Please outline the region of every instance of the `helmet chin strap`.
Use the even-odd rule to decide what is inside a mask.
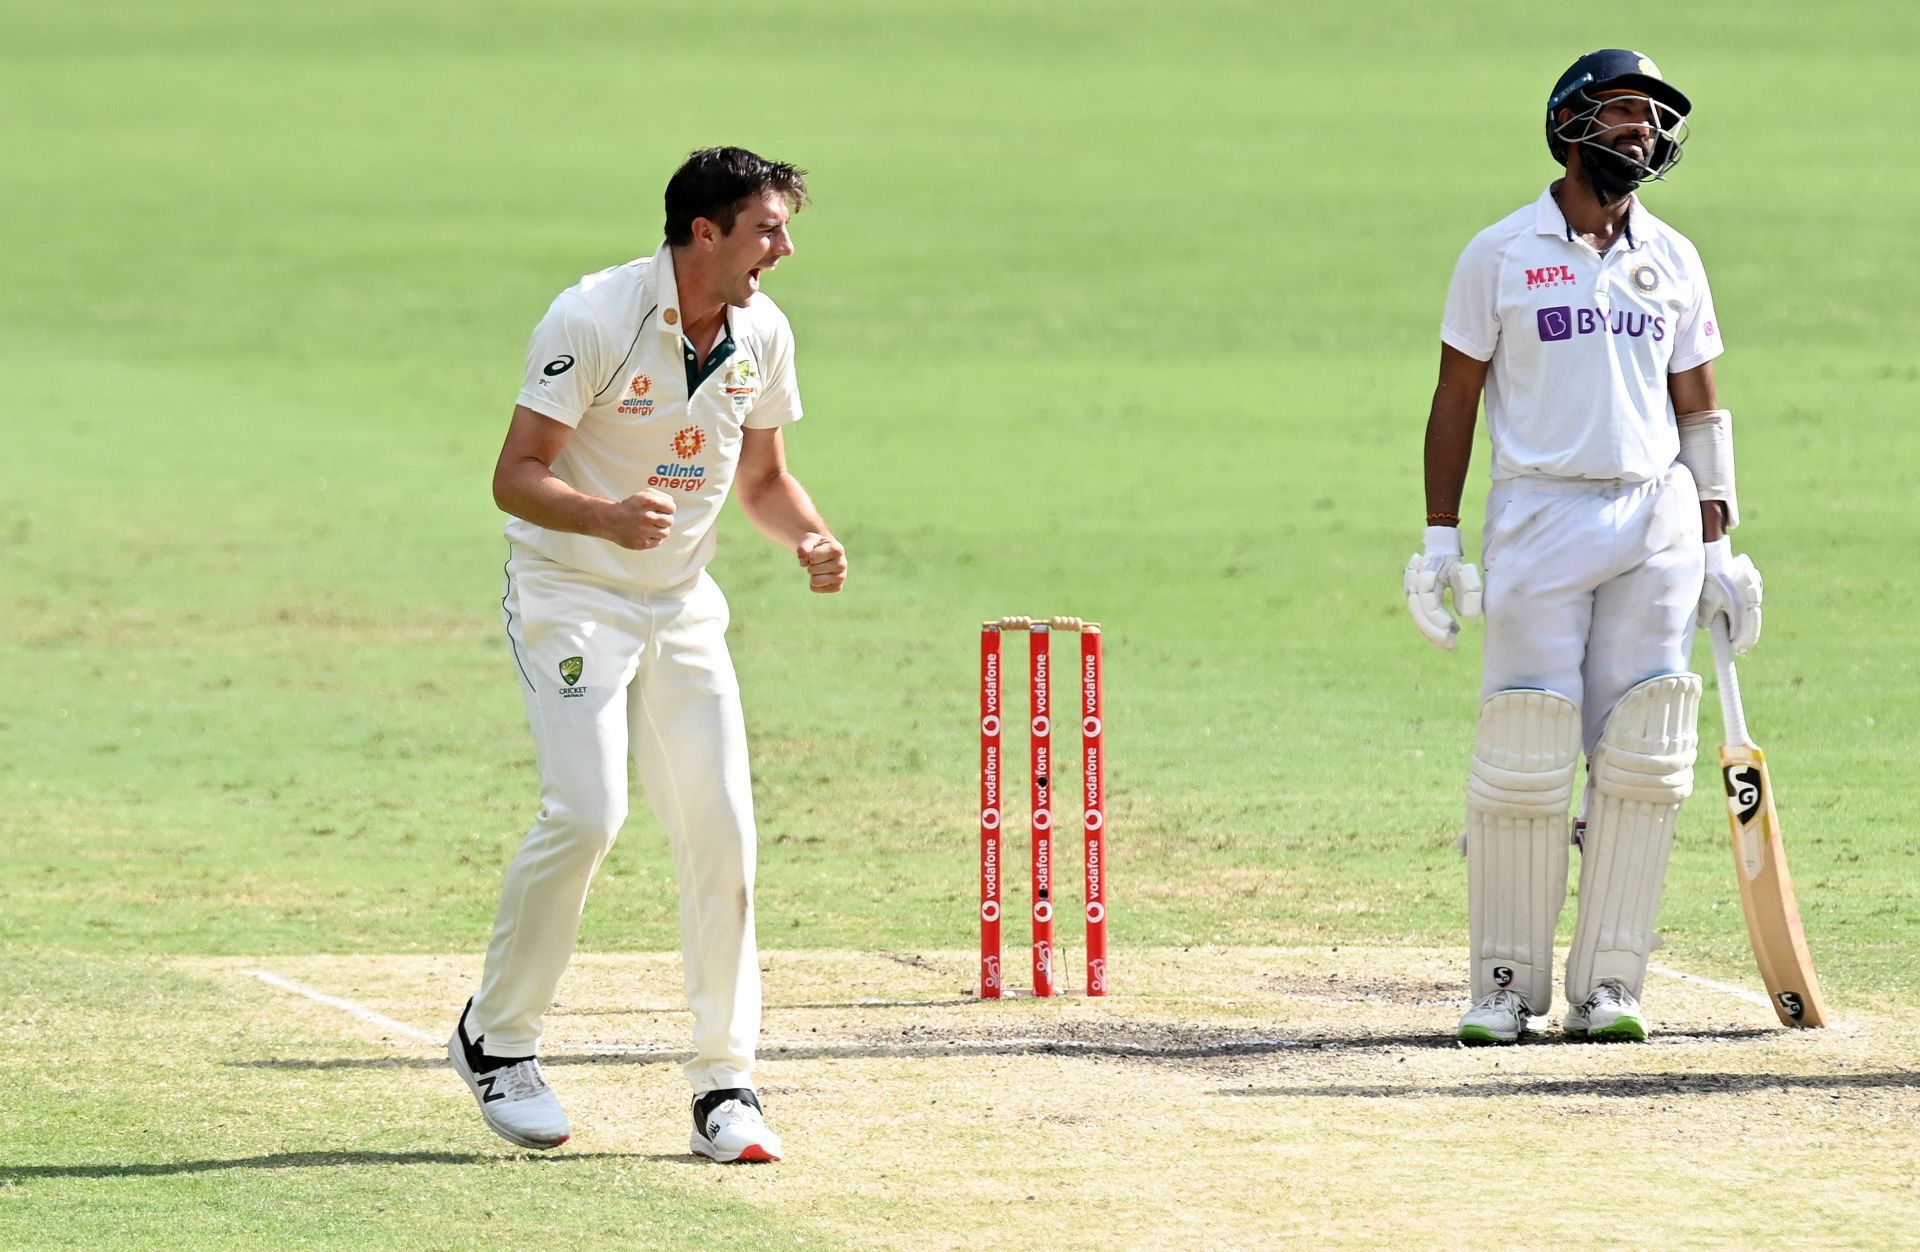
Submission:
[[[1645,166],[1595,142],[1583,141],[1580,145],[1582,174],[1603,207],[1610,207],[1629,196],[1650,176]]]

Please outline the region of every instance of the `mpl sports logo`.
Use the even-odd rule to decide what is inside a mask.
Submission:
[[[664,463],[657,466],[647,485],[690,492],[695,491],[706,485],[706,467],[702,465],[685,465]],[[689,461],[703,449],[707,438],[699,426],[687,426],[676,432],[671,441],[672,450],[678,460]]]
[[[1604,333],[1632,338],[1648,337],[1656,343],[1665,339],[1667,319],[1663,316],[1617,310],[1610,313],[1604,309],[1564,306],[1553,306],[1537,310],[1537,328],[1541,342],[1567,341],[1576,337]]]
[[[646,417],[652,415],[655,407],[655,400],[649,396],[652,385],[650,377],[644,373],[633,377],[629,384],[630,396],[624,398],[618,408],[619,413]]]
[[[1570,267],[1562,265],[1525,269],[1525,275],[1528,293],[1543,287],[1576,286],[1579,280]]]

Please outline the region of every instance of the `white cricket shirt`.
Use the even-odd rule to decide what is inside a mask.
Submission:
[[[1448,293],[1441,331],[1443,343],[1490,365],[1484,395],[1496,481],[1527,475],[1645,481],[1667,472],[1678,455],[1677,429],[1666,379],[1716,358],[1724,350],[1704,269],[1692,243],[1633,201],[1622,237],[1603,255],[1571,233],[1550,188],[1536,201],[1476,235],[1460,257]]]
[[[734,345],[689,393],[684,330],[670,248],[664,243],[654,255],[591,274],[558,296],[532,335],[519,404],[575,429],[552,469],[557,477],[583,493],[618,501],[649,487],[666,491],[677,501],[671,533],[658,548],[635,552],[599,538],[551,530],[511,517],[504,531],[513,544],[587,573],[643,588],[665,588],[684,582],[704,569],[715,547],[714,526],[736,473],[743,429],[785,426],[802,417],[793,364],[793,339],[789,321],[765,294],[756,293],[745,308],[729,308],[720,346]]]

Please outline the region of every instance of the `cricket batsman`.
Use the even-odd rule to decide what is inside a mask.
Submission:
[[[762,534],[794,554],[813,592],[839,592],[847,575],[846,553],[786,465],[782,429],[801,418],[789,321],[760,290],[763,277],[794,251],[788,220],[807,200],[804,171],[728,146],[692,153],[665,187],[665,241],[654,254],[589,275],[557,297],[533,334],[523,382],[493,477],[494,500],[510,515],[503,613],[515,670],[536,747],[541,802],[533,827],[507,870],[480,986],[455,1026],[448,1052],[492,1130],[517,1146],[548,1150],[568,1140],[571,1125],[536,1060],[543,1022],[573,950],[589,883],[629,813],[629,758],[670,845],[678,883],[684,978],[693,1020],[693,1152],[721,1162],[779,1160],[783,1146],[765,1121],[752,1079],[762,1009],[753,907],[756,836],[742,705],[725,638],[729,607],[705,569],[715,549],[715,522],[730,491]]]
[[[1587,757],[1586,792],[1572,838],[1582,850],[1576,923],[1565,972],[1568,1035],[1644,1040],[1643,987],[1678,809],[1692,789],[1701,680],[1687,670],[1694,626],[1725,614],[1736,651],[1747,651],[1760,635],[1761,579],[1748,557],[1732,555],[1726,533],[1738,522],[1730,414],[1717,403],[1713,364],[1723,345],[1705,271],[1693,243],[1644,208],[1637,189],[1665,176],[1680,159],[1692,103],[1642,53],[1610,48],[1581,56],[1556,81],[1544,110],[1547,147],[1566,172],[1530,204],[1477,234],[1460,257],[1445,302],[1439,375],[1425,435],[1426,541],[1404,570],[1404,594],[1417,629],[1440,649],[1454,649],[1461,617],[1486,616],[1482,701],[1467,791],[1467,858],[1472,1003],[1456,1030],[1463,1043],[1514,1043],[1551,1007],[1555,931],[1569,872],[1568,814],[1578,759]],[[1493,452],[1481,571],[1463,560],[1458,511],[1483,396]]]

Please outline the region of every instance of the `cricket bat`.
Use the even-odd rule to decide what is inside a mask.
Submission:
[[[1714,649],[1725,740],[1720,753],[1736,870],[1750,941],[1765,985],[1781,1024],[1792,1027],[1821,1027],[1827,1024],[1826,1009],[1806,942],[1786,857],[1765,757],[1748,733],[1733,657],[1727,617],[1716,614],[1709,629]]]

